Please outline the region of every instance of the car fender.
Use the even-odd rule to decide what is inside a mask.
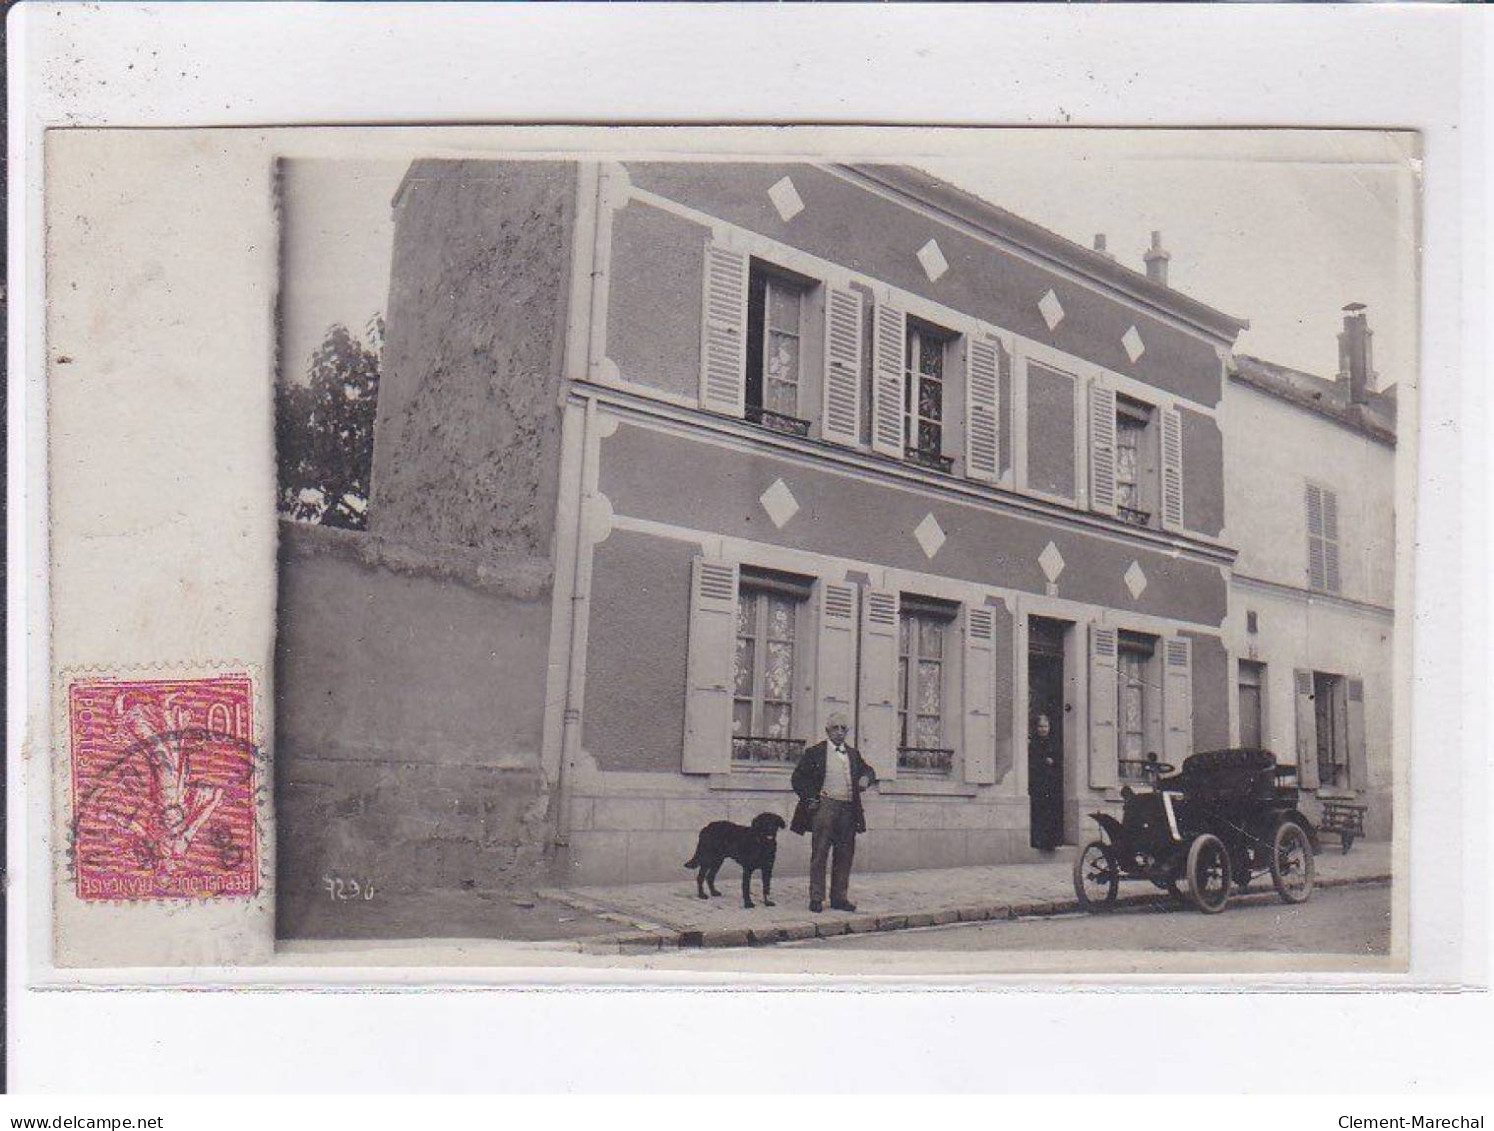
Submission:
[[[1260,820],[1253,834],[1263,845],[1269,846],[1278,826],[1285,821],[1292,821],[1300,825],[1307,834],[1313,855],[1318,855],[1321,851],[1321,845],[1316,827],[1299,809],[1294,807],[1275,810]]]
[[[1110,814],[1102,812],[1094,812],[1089,815],[1099,824],[1112,846],[1122,843],[1123,833],[1123,827],[1120,821]]]

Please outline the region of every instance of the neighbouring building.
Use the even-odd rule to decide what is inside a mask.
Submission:
[[[1171,289],[1158,237],[1141,273],[905,166],[428,159],[413,164],[394,202],[396,226],[368,532],[288,549],[301,578],[282,587],[280,662],[281,846],[312,876],[374,852],[393,883],[486,887],[540,872],[574,884],[676,879],[704,823],[791,809],[791,764],[834,710],[852,716],[856,742],[879,773],[857,866],[892,869],[1016,861],[1090,835],[1089,812],[1115,806],[1151,752],[1168,762],[1241,741],[1246,683],[1260,663],[1260,741],[1297,758],[1292,673],[1341,679],[1344,728],[1364,702],[1371,733],[1388,732],[1388,674],[1355,653],[1369,638],[1308,630],[1288,618],[1389,633],[1390,543],[1347,550],[1390,483],[1385,442],[1350,421],[1373,410],[1305,408],[1283,390],[1301,378],[1230,354],[1244,323]],[[1338,507],[1337,595],[1302,572],[1311,545],[1278,524],[1304,514],[1310,488]],[[327,652],[328,616],[352,617],[361,628],[346,667],[301,685],[299,664]],[[1280,428],[1342,436],[1346,463],[1307,459],[1316,439],[1266,458],[1254,436]],[[1343,788],[1362,789],[1350,738],[1312,766],[1344,758]],[[786,840],[779,869],[804,869],[809,852]],[[1377,738],[1369,781],[1389,788]]]
[[[1319,799],[1347,799],[1368,805],[1367,831],[1387,837],[1391,827],[1396,413],[1394,390],[1378,390],[1366,314],[1357,305],[1347,308],[1340,342],[1340,372],[1328,380],[1241,355],[1231,369],[1225,426],[1230,539],[1239,551],[1231,577],[1230,615],[1225,632],[1237,686],[1234,724],[1241,743],[1295,753],[1302,783]]]

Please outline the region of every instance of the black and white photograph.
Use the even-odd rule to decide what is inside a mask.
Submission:
[[[872,964],[884,954],[990,954],[1004,968],[1069,952],[1087,970],[1115,955],[1157,969],[1229,968],[1232,954],[1324,967],[1395,969],[1397,523],[1410,514],[1396,477],[1411,456],[1396,427],[1415,391],[1415,137],[1394,133],[989,131],[913,161],[493,153],[387,160],[286,158],[276,164],[281,278],[276,406],[279,542],[274,678],[276,938],[289,954],[357,940],[511,939],[589,955],[689,963],[696,952],[782,969],[814,951]]]
[[[500,1093],[839,1093],[824,1104],[643,1106],[649,1123],[941,1118],[884,1095],[1001,1092],[1003,1122],[1128,1127],[1207,1109],[1223,1127],[1472,1127],[1488,1001],[1487,454],[1484,56],[1469,9],[1426,5],[208,5],[19,5],[9,13],[7,1087],[39,1095],[16,1115],[175,1127],[174,1121],[403,1124],[525,1119]],[[606,1098],[575,1119],[627,1126],[629,1106]]]

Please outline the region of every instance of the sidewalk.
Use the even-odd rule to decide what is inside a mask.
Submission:
[[[968,867],[956,869],[855,874],[851,886],[857,912],[808,912],[807,876],[775,877],[772,895],[777,907],[762,907],[758,877],[753,878],[755,909],[740,907],[740,871],[730,861],[716,880],[722,897],[702,901],[696,897],[694,873],[682,870],[680,881],[619,886],[546,889],[538,894],[584,911],[633,923],[634,930],[583,941],[582,950],[595,953],[629,953],[675,947],[725,947],[759,945],[844,934],[905,929],[961,922],[1060,914],[1078,910],[1070,874],[1077,848],[1056,850],[1051,859],[1040,863]],[[1315,860],[1318,887],[1391,882],[1390,844],[1360,842],[1345,856],[1331,843]],[[1122,903],[1150,902],[1170,898],[1147,883],[1123,882],[1119,897]],[[1250,884],[1251,893],[1271,893],[1270,877],[1262,875]]]

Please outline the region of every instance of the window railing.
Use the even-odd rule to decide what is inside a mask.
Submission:
[[[938,451],[911,446],[907,446],[905,450],[907,460],[921,466],[947,474],[952,471],[953,463],[953,457],[945,456]]]
[[[1117,506],[1117,515],[1123,522],[1141,527],[1149,527],[1152,516],[1150,512],[1123,506]]]
[[[933,748],[899,747],[897,761],[899,772],[907,772],[915,776],[923,775],[932,776],[948,776],[953,770],[954,750],[945,748]]]
[[[797,763],[806,745],[803,739],[779,738],[764,736],[732,736],[732,761],[739,763],[791,766]]]
[[[774,411],[757,405],[746,405],[745,410],[746,419],[771,430],[801,437],[808,437],[811,425],[810,421]]]

